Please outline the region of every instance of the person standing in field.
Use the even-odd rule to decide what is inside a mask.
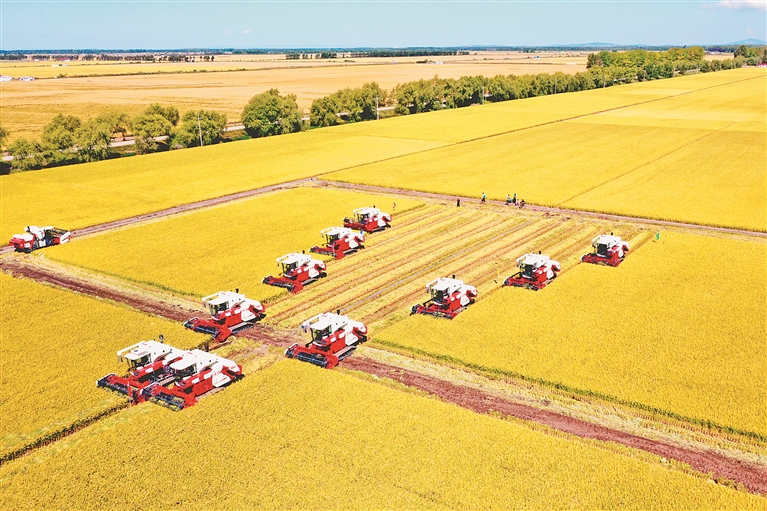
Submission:
[[[517,200],[517,195],[515,192],[512,199],[512,204],[515,204],[516,206]]]
[[[506,200],[506,204],[507,206],[511,204],[512,203],[512,199],[511,199],[510,195],[507,194]]]
[[[460,198],[458,198],[456,202],[456,206],[459,207],[460,207]]]
[[[486,201],[486,195],[483,191],[481,198],[481,203],[485,203]]]

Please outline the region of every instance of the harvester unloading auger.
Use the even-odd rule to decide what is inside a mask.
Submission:
[[[336,259],[340,259],[347,255],[360,249],[364,248],[365,237],[363,233],[351,231],[352,229],[344,227],[331,227],[320,232],[325,239],[325,246],[315,246],[310,249],[311,252],[326,255],[331,255]]]
[[[368,233],[372,233],[383,230],[390,227],[391,219],[391,215],[382,212],[374,206],[356,209],[354,209],[352,218],[344,218],[344,227],[356,230],[361,230]]]
[[[307,285],[317,280],[326,276],[326,266],[324,262],[312,258],[308,255],[301,253],[291,253],[277,259],[277,263],[282,267],[282,274],[280,277],[268,276],[263,279],[263,283],[269,285],[286,288],[293,293],[298,293]]]
[[[69,231],[51,226],[37,227],[39,226],[26,226],[24,234],[15,234],[8,243],[17,251],[29,253],[40,248],[68,243],[71,237],[71,232]]]
[[[456,279],[454,275],[453,278],[440,278],[426,285],[426,289],[431,298],[424,303],[415,305],[411,309],[411,314],[423,314],[452,319],[470,305],[474,303],[477,296],[477,291],[475,287],[467,285],[462,281]]]
[[[355,350],[357,345],[367,340],[367,327],[362,323],[339,314],[327,313],[322,313],[302,323],[302,330],[311,334],[311,341],[305,345],[295,343],[286,350],[285,355],[289,358],[295,358],[325,368],[332,369],[342,360],[351,355]]]
[[[165,344],[161,335],[160,342],[153,340],[140,342],[117,352],[119,362],[127,361],[129,365],[129,373],[125,376],[119,376],[113,373],[103,377],[97,381],[97,386],[125,395],[134,405],[147,401],[152,401],[175,410],[181,410],[195,404],[199,397],[213,389],[225,386],[243,377],[241,366],[230,360],[197,349],[186,351]]]
[[[582,261],[588,263],[606,265],[617,267],[623,260],[626,254],[629,250],[629,243],[610,233],[610,235],[602,235],[595,237],[592,241],[592,246],[595,252],[583,256]]]
[[[559,262],[552,260],[546,255],[529,253],[517,259],[516,263],[520,271],[516,274],[509,277],[504,281],[504,286],[509,286],[524,287],[535,290],[542,289],[556,277],[561,268]]]
[[[260,302],[247,298],[237,290],[236,292],[224,291],[206,297],[202,299],[203,306],[209,310],[211,317],[207,319],[203,319],[196,317],[185,322],[184,326],[196,332],[206,333],[214,336],[214,342],[219,343],[223,342],[229,337],[244,329],[252,327],[256,322],[265,317],[265,308]]]

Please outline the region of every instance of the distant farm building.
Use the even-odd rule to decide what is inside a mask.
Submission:
[[[12,80],[12,77],[8,75],[0,75],[0,82],[7,82]]]
[[[18,80],[22,81],[34,81],[35,79],[34,77],[30,76],[26,76],[18,78],[20,79]]]

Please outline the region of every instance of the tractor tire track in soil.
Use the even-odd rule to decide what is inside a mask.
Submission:
[[[538,408],[509,399],[499,397],[483,390],[460,385],[405,369],[371,360],[361,356],[346,358],[342,363],[342,367],[395,381],[435,396],[445,401],[478,413],[486,414],[497,413],[550,427],[555,430],[580,437],[606,442],[613,442],[687,464],[696,471],[710,475],[717,480],[735,481],[754,494],[767,495],[767,468],[711,452],[704,452],[649,439],[575,418],[559,413]],[[197,312],[178,306],[165,303],[147,296],[132,295],[110,287],[44,268],[29,265],[18,259],[6,258],[0,262],[0,269],[19,277],[25,277],[83,294],[106,299],[127,305],[141,311],[176,321],[185,321]],[[299,336],[292,332],[260,324],[237,335],[272,346],[286,347],[295,342],[300,342]]]
[[[350,357],[343,361],[343,367],[395,381],[439,397],[446,401],[481,414],[498,413],[523,420],[538,423],[575,436],[607,442],[613,442],[687,464],[693,469],[718,479],[723,478],[740,483],[752,493],[767,495],[767,469],[713,453],[696,451],[626,433],[571,417],[491,395],[481,390],[457,385],[450,382],[359,357]]]

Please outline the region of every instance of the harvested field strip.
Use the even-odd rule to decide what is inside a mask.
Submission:
[[[505,219],[499,224],[489,223],[484,218],[474,216],[460,228],[454,229],[447,226],[437,226],[447,232],[441,236],[463,237],[464,242],[460,245],[444,246],[444,239],[434,235],[430,242],[424,243],[420,240],[413,240],[410,245],[413,255],[408,255],[407,251],[397,250],[397,263],[389,264],[378,259],[374,259],[378,269],[371,272],[363,265],[361,260],[351,261],[360,273],[350,282],[341,286],[328,289],[329,286],[335,286],[335,282],[330,281],[315,289],[314,293],[323,297],[332,295],[338,304],[330,309],[342,308],[348,310],[347,301],[340,301],[343,294],[352,291],[358,291],[363,282],[368,285],[374,285],[376,290],[391,281],[391,273],[412,275],[424,273],[425,257],[416,257],[420,254],[429,253],[429,257],[439,258],[432,265],[465,251],[467,246],[471,247],[483,243],[482,239],[488,230],[496,232],[507,223],[517,223],[511,219]],[[277,313],[271,320],[278,322],[290,318],[301,321],[294,315],[298,312],[314,305],[303,297],[301,302],[291,308]],[[505,229],[504,233],[519,229],[514,226],[511,230]],[[364,294],[371,293],[369,287]],[[348,298],[352,301],[359,298]],[[354,296],[360,296],[358,292]]]
[[[527,246],[535,242],[537,247],[542,239],[552,236],[559,239],[572,233],[577,227],[561,228],[562,224],[550,222],[545,226],[529,234],[505,244],[497,245],[506,236],[498,236],[482,245],[481,250],[475,250],[466,258],[461,261],[462,266],[457,267],[445,265],[450,261],[443,261],[440,266],[425,268],[423,273],[431,272],[430,278],[441,275],[455,274],[463,279],[468,283],[473,285],[473,281],[471,271],[484,265],[488,266],[487,272],[491,274],[495,271],[493,264],[497,259],[506,255],[512,249]],[[363,316],[363,321],[378,328],[383,326],[375,323],[379,319],[389,323],[402,318],[398,316],[386,317],[399,309],[409,312],[409,306],[415,301],[421,301],[424,296],[423,287],[406,286],[397,290],[398,294],[386,296],[386,303],[376,302],[366,311],[367,315]],[[429,281],[425,280],[423,284]]]
[[[445,267],[458,257],[469,254],[473,257],[475,252],[480,248],[485,246],[493,240],[506,237],[512,233],[534,226],[534,222],[514,225],[498,232],[504,224],[493,224],[494,229],[487,237],[480,232],[466,238],[463,244],[456,246],[446,246],[401,266],[390,271],[370,283],[374,286],[362,290],[356,289],[332,296],[334,306],[329,309],[340,308],[344,313],[348,313],[373,300],[391,300],[391,293],[401,292],[402,286],[406,286],[416,278],[424,277],[442,270],[441,274],[446,274]],[[294,326],[300,323],[300,318],[292,315],[289,319],[288,326]],[[541,232],[554,227],[547,226],[536,231]]]
[[[325,293],[328,286],[354,285],[364,261],[375,260],[377,267],[372,270],[366,270],[365,276],[370,278],[387,271],[388,267],[409,261],[418,247],[425,248],[424,238],[433,242],[434,238],[454,229],[462,229],[480,222],[469,215],[456,216],[448,214],[441,208],[437,215],[430,215],[423,220],[428,225],[421,227],[420,222],[411,224],[411,228],[407,230],[402,226],[397,225],[384,232],[371,235],[365,249],[356,253],[351,257],[337,262],[333,261],[329,269],[329,278],[301,292],[301,300],[291,301],[304,301]],[[290,300],[294,295],[284,294],[271,305],[270,310],[279,309],[275,304]],[[397,246],[390,247],[393,243]]]

